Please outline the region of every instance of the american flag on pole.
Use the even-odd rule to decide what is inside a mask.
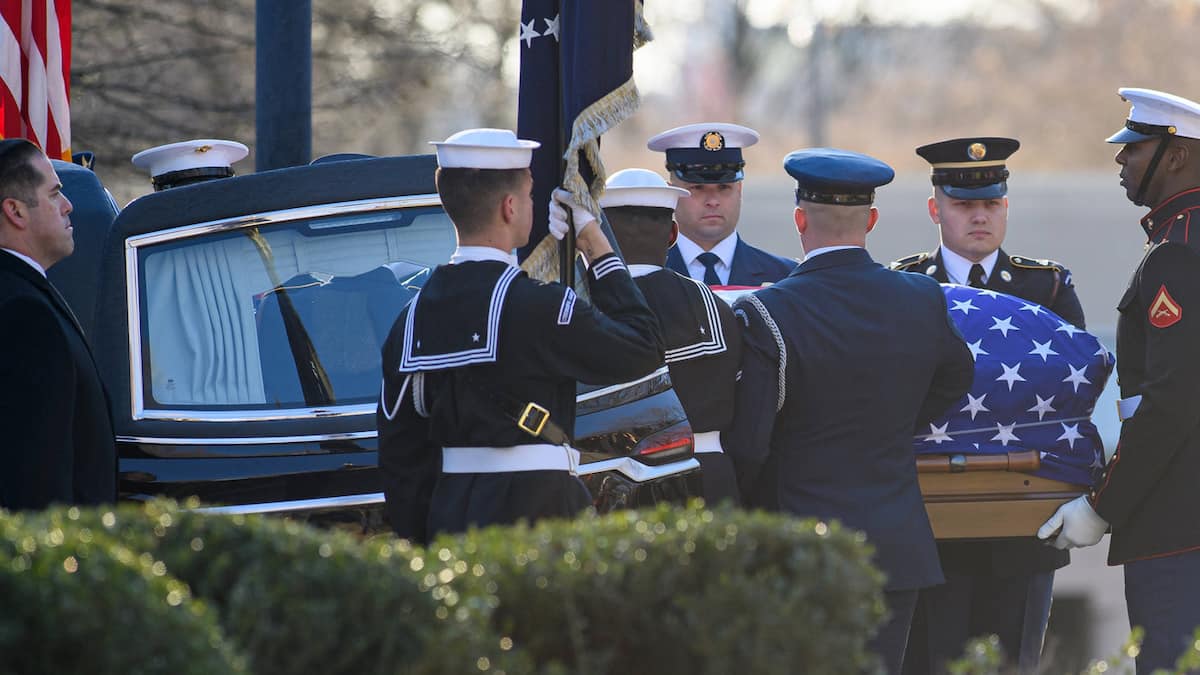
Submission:
[[[26,138],[38,145],[52,158],[71,160],[69,106],[70,61],[71,57],[71,0],[1,0],[0,5],[0,127],[0,138]]]
[[[989,290],[943,284],[949,312],[975,358],[975,380],[968,394],[914,438],[916,453],[973,454],[999,454],[1023,450],[1039,450],[1042,464],[1036,475],[1077,484],[1090,485],[1104,462],[1102,439],[1090,416],[1114,365],[1114,357],[1096,337],[1069,324],[1041,305]]]

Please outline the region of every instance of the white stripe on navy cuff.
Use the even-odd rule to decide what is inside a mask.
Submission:
[[[603,259],[591,267],[592,274],[597,281],[608,274],[618,270],[626,270],[626,266],[619,256],[614,254]]]

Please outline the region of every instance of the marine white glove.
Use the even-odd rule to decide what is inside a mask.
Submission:
[[[563,239],[568,229],[567,216],[567,208],[570,208],[576,235],[580,233],[588,226],[596,221],[595,216],[585,209],[575,203],[573,195],[568,191],[562,188],[556,188],[552,193],[549,208],[549,218],[548,229],[551,235],[559,240]]]
[[[1098,543],[1110,525],[1097,514],[1085,496],[1081,496],[1064,504],[1039,528],[1037,535],[1039,539],[1047,540],[1057,532],[1059,532],[1053,543],[1054,548],[1063,549],[1090,546]]]

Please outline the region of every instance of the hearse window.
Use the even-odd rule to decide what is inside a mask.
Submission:
[[[454,229],[440,207],[432,206],[269,223],[145,247],[139,253],[143,385],[147,409],[273,409],[372,403],[377,399],[380,380],[380,349],[397,315],[427,277],[431,268],[448,260],[455,247]]]

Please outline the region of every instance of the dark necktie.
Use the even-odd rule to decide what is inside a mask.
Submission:
[[[715,253],[705,251],[695,258],[705,267],[704,283],[708,285],[721,285],[721,282],[716,272],[715,264],[721,260]]]
[[[976,263],[971,266],[968,278],[968,285],[975,288],[985,288],[984,277],[984,270],[981,264]]]

